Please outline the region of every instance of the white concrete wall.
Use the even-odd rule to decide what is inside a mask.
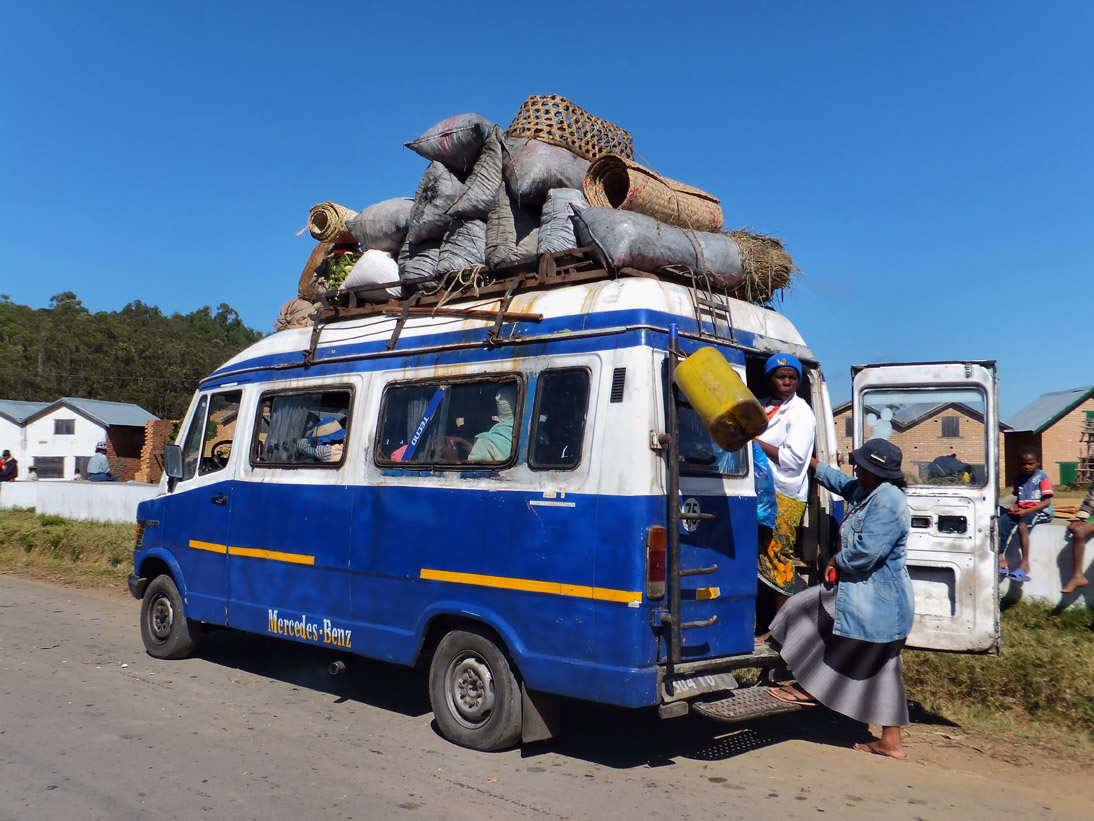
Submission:
[[[23,475],[18,481],[0,483],[0,510],[36,508],[38,496],[37,485],[42,483],[21,481]],[[22,464],[20,461],[20,472],[22,475]]]
[[[20,460],[20,477],[24,475],[35,457],[65,457],[64,470],[64,479],[72,479],[75,472],[75,457],[81,456],[90,457],[95,454],[95,445],[106,438],[106,429],[68,407],[62,406],[26,425],[26,460]],[[75,419],[74,435],[58,435],[54,433],[54,421],[61,419]]]
[[[25,445],[23,428],[7,419],[0,416],[0,451],[9,450],[14,458],[18,461],[21,475],[25,469],[24,465]]]
[[[155,497],[159,492],[159,485],[127,483],[46,481],[30,482],[18,481],[13,483],[0,483],[0,509],[35,508],[38,514],[59,515],[69,519],[128,523],[135,523],[137,503]]]
[[[1084,558],[1084,574],[1092,581],[1087,587],[1066,596],[1061,593],[1061,589],[1073,575],[1073,554],[1070,539],[1067,532],[1067,520],[1058,519],[1053,522],[1035,526],[1030,534],[1030,581],[1022,583],[1004,578],[1000,580],[1000,592],[1005,602],[1020,599],[1037,599],[1053,606],[1083,605],[1094,608],[1094,537],[1086,543]],[[1018,535],[1016,531],[1007,552],[1010,567],[1017,568],[1021,559]]]

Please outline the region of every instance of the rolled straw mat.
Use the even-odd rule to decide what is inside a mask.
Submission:
[[[315,239],[321,242],[356,242],[346,227],[346,221],[356,216],[357,212],[335,203],[327,201],[313,206],[310,210],[307,228]]]
[[[606,155],[594,161],[587,171],[583,186],[586,197],[591,205],[631,211],[653,217],[664,223],[677,227],[713,233],[721,231],[724,219],[717,197],[701,190],[663,177],[631,160],[615,155]]]

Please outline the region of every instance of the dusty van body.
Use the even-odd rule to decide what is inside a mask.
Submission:
[[[777,663],[776,654],[754,642],[758,526],[749,447],[729,454],[715,445],[670,381],[674,358],[713,345],[760,396],[764,360],[772,351],[792,351],[806,366],[800,390],[817,415],[816,456],[827,463],[838,460],[831,404],[817,360],[788,320],[775,311],[651,277],[565,277],[552,271],[535,276],[531,287],[428,307],[418,303],[338,312],[313,330],[285,330],[255,344],[203,380],[184,421],[159,497],[141,504],[130,592],[142,600],[141,633],[152,656],[177,657],[190,653],[202,623],[273,635],[405,665],[428,664],[431,699],[441,731],[457,744],[491,750],[552,734],[558,696],[680,715],[693,708],[726,720],[789,709],[757,688],[738,688],[734,670]],[[913,498],[912,574],[925,606],[911,644],[980,651],[997,646],[995,580],[987,499],[995,487],[992,437],[985,437],[985,472],[975,483],[942,487],[942,501]],[[833,543],[842,505],[814,487],[800,537],[802,578],[813,582]],[[981,401],[986,423],[994,423],[994,370],[981,364],[942,374],[966,402]],[[904,402],[929,401],[907,371],[890,384],[878,369],[865,396]]]

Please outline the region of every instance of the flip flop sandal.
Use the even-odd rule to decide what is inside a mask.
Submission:
[[[799,696],[794,692],[782,687],[770,687],[767,691],[770,696],[775,699],[784,703],[798,705],[804,707],[811,707],[816,706],[816,702],[811,699]]]
[[[871,754],[889,758],[900,761],[907,761],[908,755],[900,756],[892,755],[884,751],[877,748],[874,743],[854,743],[853,749]]]
[[[999,567],[998,573],[1002,577],[1008,577],[1010,570],[1006,567]]]
[[[1016,569],[1016,570],[1009,572],[1007,577],[1012,580],[1023,582],[1027,582],[1031,581],[1031,577],[1026,573],[1020,569]]]

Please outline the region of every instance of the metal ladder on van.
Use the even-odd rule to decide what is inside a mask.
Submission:
[[[668,635],[668,663],[670,672],[682,662],[682,634],[684,630],[710,626],[717,622],[717,614],[701,621],[683,622],[681,615],[681,579],[685,576],[709,575],[717,571],[717,566],[683,570],[680,566],[680,539],[679,530],[681,521],[696,521],[714,519],[714,513],[685,513],[680,509],[679,494],[680,475],[679,466],[679,425],[675,399],[676,386],[675,381],[676,362],[680,355],[678,340],[678,327],[674,322],[669,329],[668,381],[670,394],[666,415],[666,433],[660,437],[666,461],[668,512],[666,540],[666,564],[668,611],[660,613],[660,621]]]

